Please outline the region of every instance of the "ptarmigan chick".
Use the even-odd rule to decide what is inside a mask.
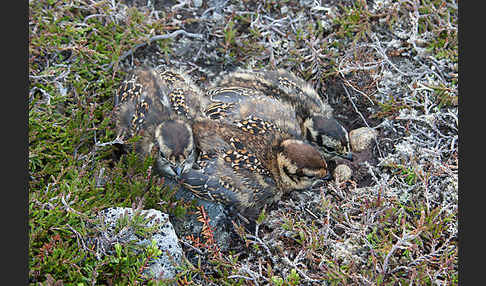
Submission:
[[[294,111],[303,135],[307,141],[315,144],[323,149],[325,155],[328,160],[338,156],[348,159],[353,159],[350,150],[348,131],[333,117],[333,110],[331,106],[324,102],[310,84],[288,71],[281,69],[275,71],[263,70],[249,70],[239,69],[239,70],[225,74],[216,79],[208,91],[210,93],[223,88],[233,88],[237,87],[249,90],[256,90],[265,95],[276,99],[284,103],[291,105]]]
[[[191,120],[201,116],[201,104],[200,100],[204,100],[198,87],[194,85],[190,79],[182,73],[170,69],[138,68],[130,72],[127,78],[121,85],[115,99],[116,126],[120,137],[125,141],[136,136],[142,137],[135,144],[135,151],[143,158],[152,152],[153,148],[158,149],[155,161],[156,170],[164,175],[179,177],[191,168],[196,158],[196,153],[191,125]]]

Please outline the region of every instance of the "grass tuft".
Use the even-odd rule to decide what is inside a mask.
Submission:
[[[197,7],[191,1],[164,7],[161,3],[130,6],[123,1],[41,0],[29,2],[29,132],[29,285],[163,285],[172,282],[150,280],[142,275],[144,266],[161,252],[153,245],[138,252],[130,244],[118,244],[101,258],[96,248],[82,243],[97,234],[92,227],[98,212],[109,207],[153,208],[180,218],[196,212],[204,230],[190,237],[180,237],[187,257],[173,281],[181,285],[339,285],[458,284],[457,222],[458,142],[457,104],[459,99],[457,88],[458,78],[457,0],[369,1],[215,1],[221,6]],[[253,68],[286,68],[308,81],[333,108],[336,118],[352,129],[368,125],[378,131],[377,146],[371,151],[372,159],[355,165],[353,179],[343,183],[329,182],[306,191],[289,194],[259,215],[255,229],[249,230],[236,223],[231,224],[231,247],[223,251],[217,245],[215,232],[204,209],[196,208],[195,203],[175,200],[175,190],[152,172],[153,157],[139,159],[134,152],[123,152],[114,144],[113,97],[129,68],[142,65],[167,65],[185,68],[203,89],[219,72],[239,66]],[[144,223],[142,217],[123,223],[137,227]],[[139,235],[150,235],[150,230],[139,228]]]

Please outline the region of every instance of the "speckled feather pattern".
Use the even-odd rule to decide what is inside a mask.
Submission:
[[[121,85],[115,98],[115,113],[118,135],[125,141],[135,136],[141,136],[140,140],[135,144],[135,151],[142,157],[146,157],[156,146],[174,166],[183,164],[192,152],[194,147],[191,128],[189,123],[193,119],[202,115],[201,102],[204,98],[200,97],[201,92],[198,87],[193,84],[190,79],[181,72],[170,70],[147,68],[136,68],[129,73],[126,79]],[[158,160],[156,166],[162,168],[165,163]]]
[[[131,72],[126,79],[121,85],[115,100],[116,104],[116,112],[119,128],[128,131],[127,136],[130,137],[135,135],[141,130],[145,130],[157,125],[164,121],[177,119],[186,120],[190,120],[201,116],[202,112],[202,106],[201,102],[205,98],[200,96],[202,92],[186,77],[182,73],[171,70],[163,70],[139,68]]]
[[[322,148],[323,154],[330,160],[334,155],[349,156],[349,139],[347,131],[333,116],[333,110],[330,105],[324,102],[310,84],[288,71],[282,69],[276,70],[249,70],[239,69],[233,72],[225,73],[215,80],[207,93],[211,98],[215,98],[218,94],[224,94],[228,90],[237,90],[241,96],[245,95],[254,98],[257,105],[267,105],[272,100],[276,101],[287,109],[287,114],[280,114],[280,117],[270,111],[261,112],[261,114],[270,115],[275,122],[280,118],[291,119],[300,131],[296,132],[290,127],[287,131],[295,135],[301,133],[307,140]],[[225,107],[217,110],[225,113],[233,109],[229,102],[225,102]],[[212,112],[211,116],[215,117],[216,112]]]
[[[261,91],[242,87],[229,87],[223,88],[216,87],[207,90],[206,95],[211,101],[204,111],[207,116],[213,119],[219,119],[231,124],[233,124],[251,133],[263,133],[273,130],[281,132],[288,133],[297,138],[301,137],[300,127],[293,108],[288,104],[271,97],[265,95]]]
[[[319,113],[327,117],[332,117],[333,110],[331,106],[324,102],[310,84],[290,72],[283,69],[279,69],[274,71],[266,70],[249,70],[239,69],[233,72],[225,73],[213,82],[213,86],[221,88],[228,87],[238,87],[251,89],[260,91],[265,95],[273,97],[282,102],[288,103],[295,109],[297,116],[303,118],[309,116],[310,112]]]
[[[141,153],[148,152],[155,143],[154,127],[168,120],[180,119],[190,124],[195,146],[200,154],[193,167],[182,174],[181,179],[185,187],[201,198],[218,201],[235,208],[242,214],[250,218],[255,218],[263,206],[280,198],[282,193],[292,190],[294,182],[296,187],[303,188],[307,183],[300,184],[299,178],[282,179],[282,162],[289,165],[284,174],[295,176],[326,175],[326,164],[315,149],[302,142],[297,144],[291,143],[296,139],[302,139],[300,128],[294,109],[290,104],[264,94],[256,88],[237,87],[211,88],[204,94],[181,74],[172,70],[143,70],[133,74],[122,88],[119,99],[118,116],[120,129],[125,129],[130,136],[142,134]],[[166,139],[167,145],[178,151],[175,141]],[[167,137],[171,132],[158,132],[158,136]],[[292,141],[287,147],[282,146],[283,141]],[[282,156],[284,150],[296,153]]]
[[[265,204],[272,202],[280,197],[280,188],[274,178],[275,168],[275,160],[272,156],[271,144],[266,143],[271,141],[275,134],[268,133],[264,135],[246,132],[236,126],[215,120],[207,119],[197,120],[193,125],[196,145],[202,150],[197,162],[200,168],[192,170],[183,177],[185,186],[201,198],[215,200],[234,207],[241,213],[250,218],[254,218]]]
[[[189,171],[183,179],[186,186],[198,196],[207,199],[216,200],[235,207],[241,213],[249,218],[254,218],[265,204],[278,200],[283,193],[298,188],[304,188],[307,183],[302,183],[298,176],[306,177],[301,169],[309,169],[313,175],[323,175],[327,174],[325,162],[314,148],[304,143],[299,120],[292,102],[300,99],[279,100],[278,96],[268,96],[258,83],[250,80],[248,84],[232,85],[230,81],[220,86],[213,86],[207,89],[204,96],[203,113],[206,118],[194,121],[193,128],[196,144],[201,152],[197,164],[201,169]],[[296,140],[301,143],[296,144],[282,145],[285,140]],[[297,86],[288,87],[284,86],[282,93],[289,93],[288,88],[296,89]],[[285,149],[296,154],[281,153]],[[268,88],[275,88],[272,84],[268,84]],[[283,81],[287,86],[292,83]],[[282,168],[281,164],[288,164]],[[322,103],[317,101],[316,105]]]

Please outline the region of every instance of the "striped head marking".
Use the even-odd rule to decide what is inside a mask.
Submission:
[[[352,159],[350,151],[349,139],[347,130],[336,120],[333,118],[327,118],[321,115],[315,114],[309,117],[304,121],[302,130],[307,141],[313,143],[322,148],[327,157],[331,158],[335,156],[339,156],[348,159]]]
[[[304,189],[310,186],[316,180],[320,178],[327,178],[329,174],[326,162],[321,156],[319,152],[311,145],[300,140],[288,139],[282,142],[277,153],[277,163],[279,171],[279,174],[283,183],[292,189]]]

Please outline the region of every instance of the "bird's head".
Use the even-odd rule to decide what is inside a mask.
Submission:
[[[284,185],[291,189],[304,189],[311,186],[313,182],[319,179],[326,179],[330,178],[326,162],[321,156],[321,154],[311,145],[300,140],[292,139],[285,139],[277,148],[277,163],[279,171],[279,175],[281,180]]]
[[[155,133],[156,140],[159,148],[159,154],[157,158],[157,163],[160,170],[167,175],[178,178],[184,173],[191,169],[196,159],[192,129],[188,123],[180,120],[166,120],[157,126]]]
[[[303,121],[303,128],[302,128],[304,137],[310,142],[317,145],[318,147],[322,148],[325,158],[329,160],[337,156],[350,160],[352,160],[352,154],[350,148],[349,138],[347,130],[334,118],[327,118],[318,114],[313,114]]]

